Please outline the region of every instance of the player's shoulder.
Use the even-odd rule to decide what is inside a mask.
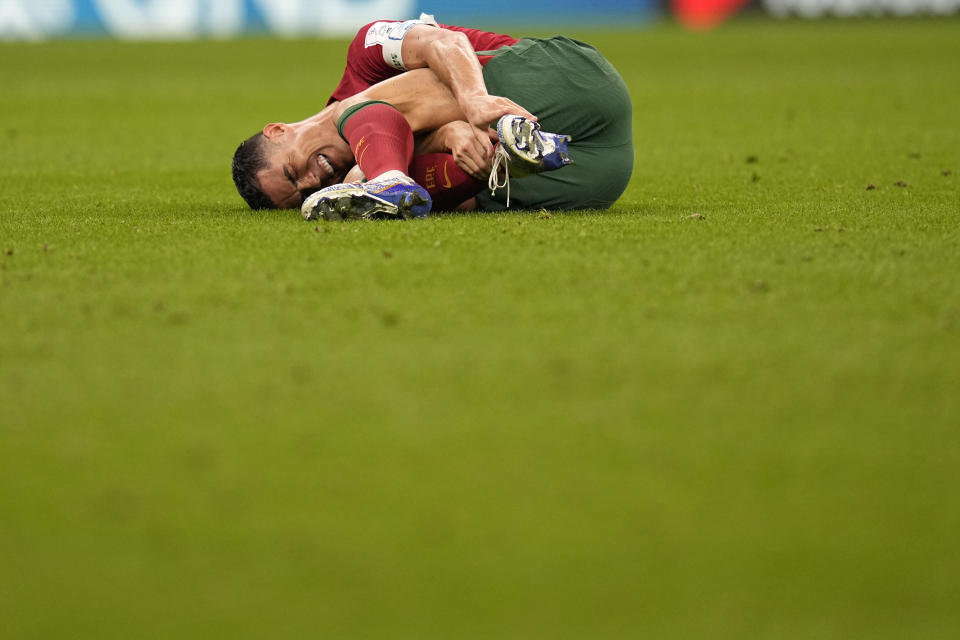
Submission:
[[[362,42],[364,46],[368,47],[383,43],[386,39],[401,40],[409,30],[419,25],[447,28],[446,25],[439,25],[433,15],[422,13],[418,18],[406,20],[378,20],[364,24],[358,30],[354,38],[354,43]]]
[[[382,25],[389,23],[391,21],[384,21],[375,21],[367,23],[359,27],[351,43],[351,46],[360,43],[362,46],[365,42],[368,34],[373,30],[378,30],[382,28]]]
[[[403,21],[386,20],[378,21],[363,26],[358,34],[357,39],[363,38],[365,47],[369,47],[377,45],[383,45],[389,41],[402,41],[408,32],[413,28],[419,25],[432,24],[429,22],[425,22],[422,18]],[[432,26],[436,26],[434,22]]]

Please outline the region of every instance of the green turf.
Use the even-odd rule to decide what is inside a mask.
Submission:
[[[637,161],[631,188],[610,212],[444,216],[408,223],[303,223],[296,213],[250,213],[234,194],[227,165],[236,143],[267,120],[298,120],[320,107],[341,70],[345,42],[60,43],[0,45],[0,636],[12,638],[954,638],[960,636],[960,219],[960,21],[742,22],[702,36],[663,26],[636,32],[568,32],[596,44],[621,69],[634,96]]]

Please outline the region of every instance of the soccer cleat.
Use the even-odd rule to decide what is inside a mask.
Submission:
[[[510,161],[510,167],[517,176],[525,175],[558,169],[572,163],[568,153],[568,144],[571,140],[570,136],[543,131],[538,123],[518,115],[505,115],[498,120],[496,129],[500,143]]]
[[[405,219],[426,217],[432,207],[432,202],[429,192],[400,171],[394,170],[380,175],[362,185],[363,189],[372,197],[389,202],[395,206],[399,216]]]
[[[388,218],[399,217],[398,207],[390,201],[378,197],[367,192],[362,185],[354,183],[343,183],[333,185],[320,190],[307,197],[301,207],[302,216],[308,221],[321,219],[336,221],[355,219],[370,219],[380,217]]]
[[[573,162],[568,153],[568,144],[571,140],[570,136],[542,131],[538,123],[518,115],[505,115],[498,120],[496,129],[500,143],[496,146],[488,183],[491,195],[495,194],[497,189],[507,187],[506,207],[510,206],[510,173],[517,177],[558,169]]]

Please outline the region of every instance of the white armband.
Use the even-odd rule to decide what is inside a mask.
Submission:
[[[420,19],[401,22],[376,22],[369,28],[365,37],[365,47],[381,45],[383,58],[386,63],[392,67],[402,71],[407,70],[403,62],[401,52],[403,40],[409,30],[419,24],[437,25],[432,15],[422,14]]]

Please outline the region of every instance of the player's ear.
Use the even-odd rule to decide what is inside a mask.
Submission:
[[[285,135],[288,129],[287,125],[283,123],[268,123],[263,129],[263,133],[266,138],[272,141],[274,141]]]

